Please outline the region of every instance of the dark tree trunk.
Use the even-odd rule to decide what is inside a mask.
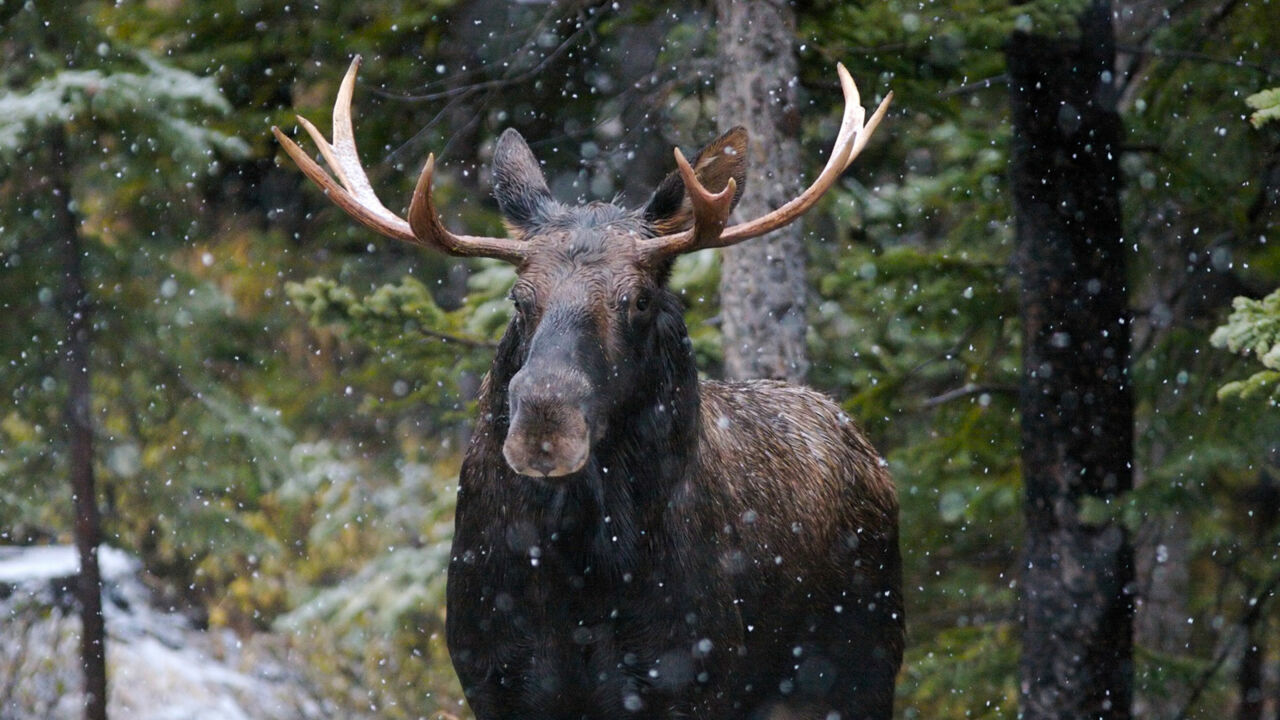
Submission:
[[[68,457],[75,516],[75,535],[80,561],[77,595],[81,608],[82,632],[82,664],[85,675],[85,720],[106,720],[107,687],[105,661],[105,631],[101,600],[101,578],[97,554],[100,537],[100,519],[95,492],[89,363],[91,327],[82,261],[83,249],[68,180],[66,147],[60,136],[52,144],[55,155],[53,187],[56,229],[63,249],[63,306],[67,333],[64,354],[68,383],[65,419],[69,448]]]
[[[1079,516],[1085,498],[1113,498],[1132,488],[1133,402],[1127,374],[1129,343],[1125,248],[1122,240],[1117,155],[1120,127],[1112,93],[1114,49],[1109,2],[1094,2],[1079,19],[1079,26],[1054,37],[1016,32],[1007,45],[1013,125],[1012,176],[1024,341],[1021,411],[1027,535],[1022,583],[1023,651],[1020,669],[1022,713],[1024,718],[1129,718],[1132,692],[1133,553],[1126,531],[1119,523],[1087,524]]]
[[[1273,576],[1267,580],[1256,578],[1245,582],[1250,588],[1241,621],[1244,638],[1244,645],[1237,677],[1240,696],[1238,714],[1239,720],[1263,720],[1265,706],[1265,687],[1266,639],[1268,623],[1268,608],[1280,584],[1280,576]],[[1280,520],[1280,483],[1271,473],[1264,469],[1259,476],[1257,485],[1244,493],[1251,525],[1252,547],[1266,547]],[[1276,706],[1276,716],[1280,718],[1280,706]]]
[[[795,12],[789,3],[779,0],[716,0],[719,66],[718,123],[722,132],[740,124],[749,131],[749,181],[737,210],[740,218],[754,218],[779,207],[800,192],[798,131],[799,115],[796,98]],[[802,381],[808,372],[805,262],[800,223],[796,223],[766,236],[723,250],[720,293],[726,376],[733,379],[768,378]]]
[[[1265,659],[1265,650],[1263,643],[1265,620],[1260,612],[1246,617],[1245,634],[1245,644],[1238,677],[1240,697],[1240,702],[1238,716],[1239,720],[1262,720],[1264,705],[1263,682],[1263,667]]]

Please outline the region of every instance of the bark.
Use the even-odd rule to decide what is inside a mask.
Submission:
[[[1265,657],[1262,629],[1266,626],[1260,613],[1249,618],[1245,626],[1245,643],[1238,676],[1240,699],[1238,715],[1239,720],[1262,720],[1264,705],[1263,682],[1263,668]]]
[[[1085,498],[1114,498],[1132,488],[1133,402],[1126,369],[1130,350],[1125,260],[1120,214],[1117,148],[1121,129],[1113,98],[1114,46],[1109,2],[1093,2],[1079,18],[1079,31],[1053,37],[1017,32],[1007,47],[1014,134],[1012,172],[1024,342],[1021,397],[1022,449],[1027,527],[1022,584],[1023,653],[1020,665],[1022,718],[1130,718],[1132,690],[1133,554],[1125,528],[1117,523],[1088,524],[1079,517]]]
[[[1274,709],[1271,717],[1275,720],[1280,720],[1280,662],[1271,664],[1269,673],[1265,673],[1271,678],[1271,688],[1270,705]]]
[[[754,218],[772,211],[800,192],[798,129],[799,111],[796,98],[795,13],[789,3],[777,0],[717,0],[718,65],[718,123],[723,132],[741,124],[749,131],[749,179],[736,213],[741,218]],[[802,381],[808,372],[805,261],[800,224],[795,225],[722,251],[720,298],[726,376],[733,379],[768,378]]]
[[[52,142],[55,155],[53,184],[55,228],[63,249],[63,305],[67,335],[64,358],[68,380],[65,420],[68,437],[68,458],[75,517],[75,538],[81,564],[76,591],[81,610],[82,630],[81,644],[82,665],[85,676],[85,720],[106,720],[107,687],[105,661],[105,630],[101,604],[102,586],[97,552],[101,534],[95,490],[89,363],[91,327],[82,258],[83,245],[71,196],[65,143],[59,134]]]

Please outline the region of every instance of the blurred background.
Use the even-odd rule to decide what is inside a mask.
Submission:
[[[330,205],[278,149],[269,127],[299,135],[295,111],[327,128],[336,89],[353,55],[364,56],[354,104],[357,141],[374,186],[390,208],[402,211],[427,152],[438,156],[437,205],[455,231],[502,234],[490,192],[489,157],[502,129],[519,128],[543,163],[554,195],[562,201],[612,200],[638,207],[672,166],[671,147],[691,152],[717,134],[716,88],[734,75],[717,61],[714,7],[702,3],[320,0],[2,2],[0,8],[0,546],[0,718],[75,717],[80,711],[79,626],[67,572],[22,550],[73,542],[67,308],[74,281],[87,293],[88,417],[102,528],[112,708],[134,718],[159,696],[180,710],[164,717],[466,717],[443,641],[443,591],[458,470],[475,392],[508,314],[509,267],[437,256],[373,235]],[[841,101],[833,65],[844,62],[871,106],[892,88],[896,103],[866,153],[803,224],[809,288],[808,382],[839,400],[887,457],[901,493],[909,636],[898,701],[901,718],[1014,718],[1018,699],[1018,574],[1023,532],[1018,400],[1021,342],[1013,239],[1007,37],[1027,25],[1070,33],[1072,2],[795,2],[799,108],[785,134],[800,141],[803,177],[815,177],[838,127]],[[1264,298],[1280,283],[1280,139],[1277,42],[1280,6],[1265,0],[1185,0],[1176,3],[1116,2],[1117,102],[1124,126],[1121,154],[1136,406],[1135,491],[1083,511],[1128,527],[1138,555],[1134,709],[1143,717],[1280,717],[1280,415],[1280,352],[1280,295],[1232,310],[1233,297]],[[705,376],[722,374],[718,254],[684,257],[673,273]]]

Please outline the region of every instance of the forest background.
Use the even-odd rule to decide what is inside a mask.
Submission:
[[[365,57],[356,97],[358,143],[383,199],[407,199],[421,159],[433,151],[444,165],[435,196],[452,228],[500,235],[486,161],[502,128],[516,127],[532,142],[559,200],[614,198],[636,207],[671,167],[671,146],[692,150],[716,135],[716,84],[733,81],[733,68],[718,67],[712,6],[592,2],[212,2],[8,3],[0,12],[0,544],[70,541],[73,527],[64,350],[65,220],[79,237],[91,321],[89,418],[105,542],[141,555],[153,584],[207,627],[283,634],[337,715],[397,718],[459,711],[459,693],[442,643],[443,593],[456,475],[476,389],[508,313],[509,268],[413,251],[353,225],[283,159],[268,128],[295,129],[295,110],[323,126],[350,56]],[[907,2],[797,2],[798,114],[785,132],[800,139],[805,178],[816,174],[840,119],[834,62],[843,61],[871,103],[892,88],[895,107],[854,169],[806,220],[809,382],[842,402],[889,460],[901,494],[909,637],[898,710],[902,718],[1014,717],[1018,706],[1019,586],[1023,528],[1018,399],[1022,342],[1014,252],[1007,41],[1013,32],[1073,33],[1081,3]],[[1137,551],[1135,711],[1145,717],[1280,716],[1280,407],[1280,295],[1280,248],[1275,235],[1280,175],[1280,106],[1279,5],[1265,0],[1115,3],[1117,105],[1124,127],[1119,157],[1133,345],[1129,366],[1136,406],[1133,492],[1082,506],[1087,517],[1128,527]],[[671,283],[685,298],[699,364],[708,378],[722,374],[717,253],[681,259]]]

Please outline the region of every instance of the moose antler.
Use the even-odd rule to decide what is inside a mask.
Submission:
[[[305,118],[298,116],[298,121],[313,139],[336,177],[337,181],[276,126],[272,131],[287,153],[305,174],[324,190],[331,200],[358,221],[382,235],[458,256],[492,257],[519,265],[525,254],[520,242],[509,238],[483,237],[454,234],[444,227],[431,200],[431,188],[434,169],[434,155],[429,155],[412,196],[408,222],[384,206],[375,193],[360,162],[355,142],[351,116],[352,95],[361,58],[357,55],[353,60],[343,80],[335,102],[333,114],[333,143],[328,142],[317,128]]]
[[[865,114],[856,85],[843,65],[838,63],[837,70],[845,102],[845,108],[840,129],[826,166],[808,189],[781,207],[759,218],[726,228],[732,200],[736,191],[736,183],[731,177],[726,187],[719,193],[712,193],[702,185],[679,150],[675,151],[676,160],[694,211],[694,223],[691,229],[678,233],[641,240],[641,251],[653,257],[664,258],[703,249],[729,246],[785,226],[804,214],[826,193],[860,153],[885,114],[892,98],[889,92],[869,120],[864,123]]]

